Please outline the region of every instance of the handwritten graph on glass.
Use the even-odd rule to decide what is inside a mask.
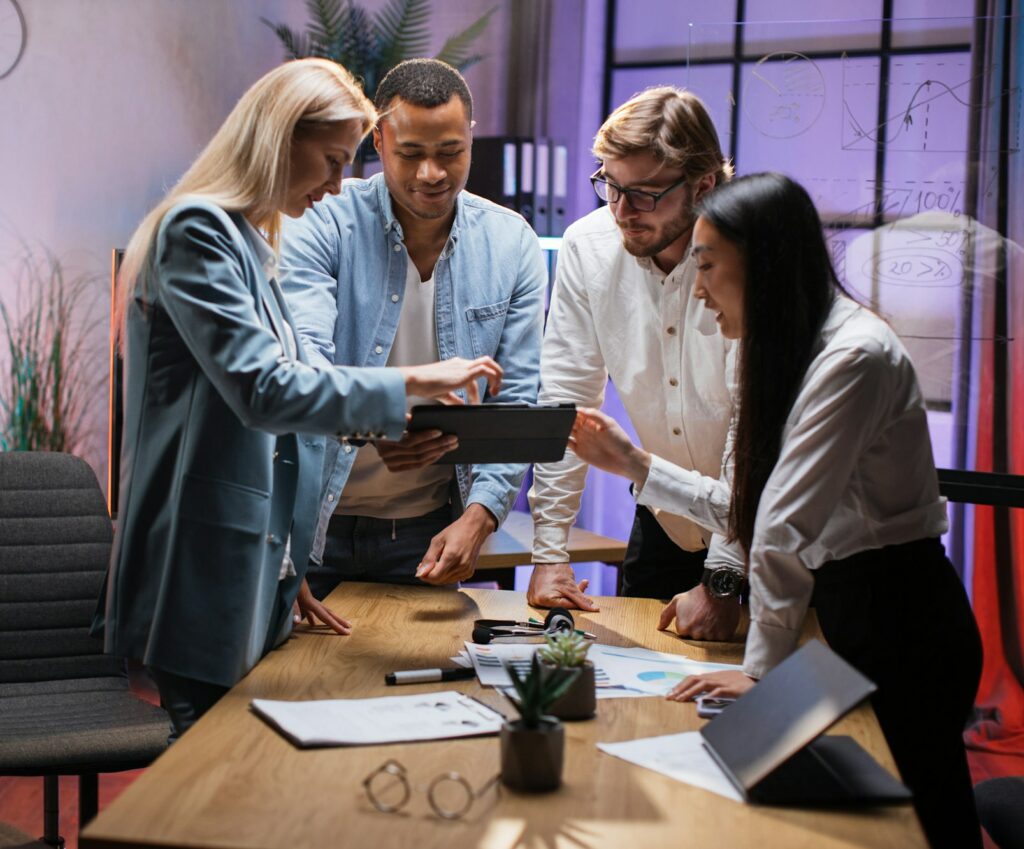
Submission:
[[[972,109],[987,111],[997,104],[1001,95],[1020,99],[1019,88],[971,105],[971,90],[978,73],[972,69],[970,58],[967,54],[941,54],[891,59],[889,68],[886,120],[879,125],[877,107],[881,75],[879,58],[844,58],[842,81],[843,119],[841,130],[843,150],[874,149],[879,141],[885,142],[888,151],[899,151],[964,153],[968,152],[968,127]],[[1019,135],[1010,141],[1012,151],[1019,149]]]

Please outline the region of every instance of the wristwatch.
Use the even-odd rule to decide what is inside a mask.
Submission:
[[[715,599],[737,598],[745,586],[746,576],[743,570],[726,565],[711,567],[706,567],[702,573],[701,583]]]

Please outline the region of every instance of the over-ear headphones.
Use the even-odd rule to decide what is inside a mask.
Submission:
[[[479,619],[474,621],[474,628],[472,634],[472,641],[478,644],[501,643],[521,643],[544,642],[547,636],[575,630],[575,624],[572,614],[566,608],[552,608],[542,623],[537,621],[522,622],[513,620]]]

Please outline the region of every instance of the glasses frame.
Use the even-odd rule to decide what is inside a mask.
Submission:
[[[607,179],[602,173],[603,166],[595,171],[589,178],[593,188],[599,199],[609,204],[618,203],[623,197],[632,210],[639,212],[652,212],[656,209],[658,201],[664,196],[680,186],[688,183],[689,179],[685,175],[662,191],[655,193],[637,189],[627,189]],[[651,204],[649,209],[638,205],[633,201],[638,198],[648,198]],[[603,186],[606,196],[602,196],[599,186]]]
[[[494,776],[477,790],[460,773],[449,771],[436,776],[426,788],[416,788],[426,790],[427,800],[434,813],[443,819],[452,820],[461,819],[472,807],[476,800],[483,796],[493,785],[500,795],[499,773]],[[408,803],[412,796],[412,786],[409,781],[407,768],[397,760],[389,759],[376,768],[363,779],[362,783],[368,799],[377,810],[384,813],[397,813]],[[399,779],[404,792],[401,800],[393,804],[388,804],[380,800],[371,788],[374,779],[380,774],[386,774]],[[440,804],[435,797],[436,790],[442,784],[449,781],[454,782],[462,786],[466,793],[466,801],[461,808],[447,808]]]

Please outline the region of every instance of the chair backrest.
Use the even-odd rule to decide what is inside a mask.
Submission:
[[[0,457],[0,684],[65,679],[77,679],[124,674],[123,662],[103,654],[103,643],[88,633],[111,553],[112,528],[105,501],[94,472],[83,460],[68,454],[45,452],[1,452]]]

